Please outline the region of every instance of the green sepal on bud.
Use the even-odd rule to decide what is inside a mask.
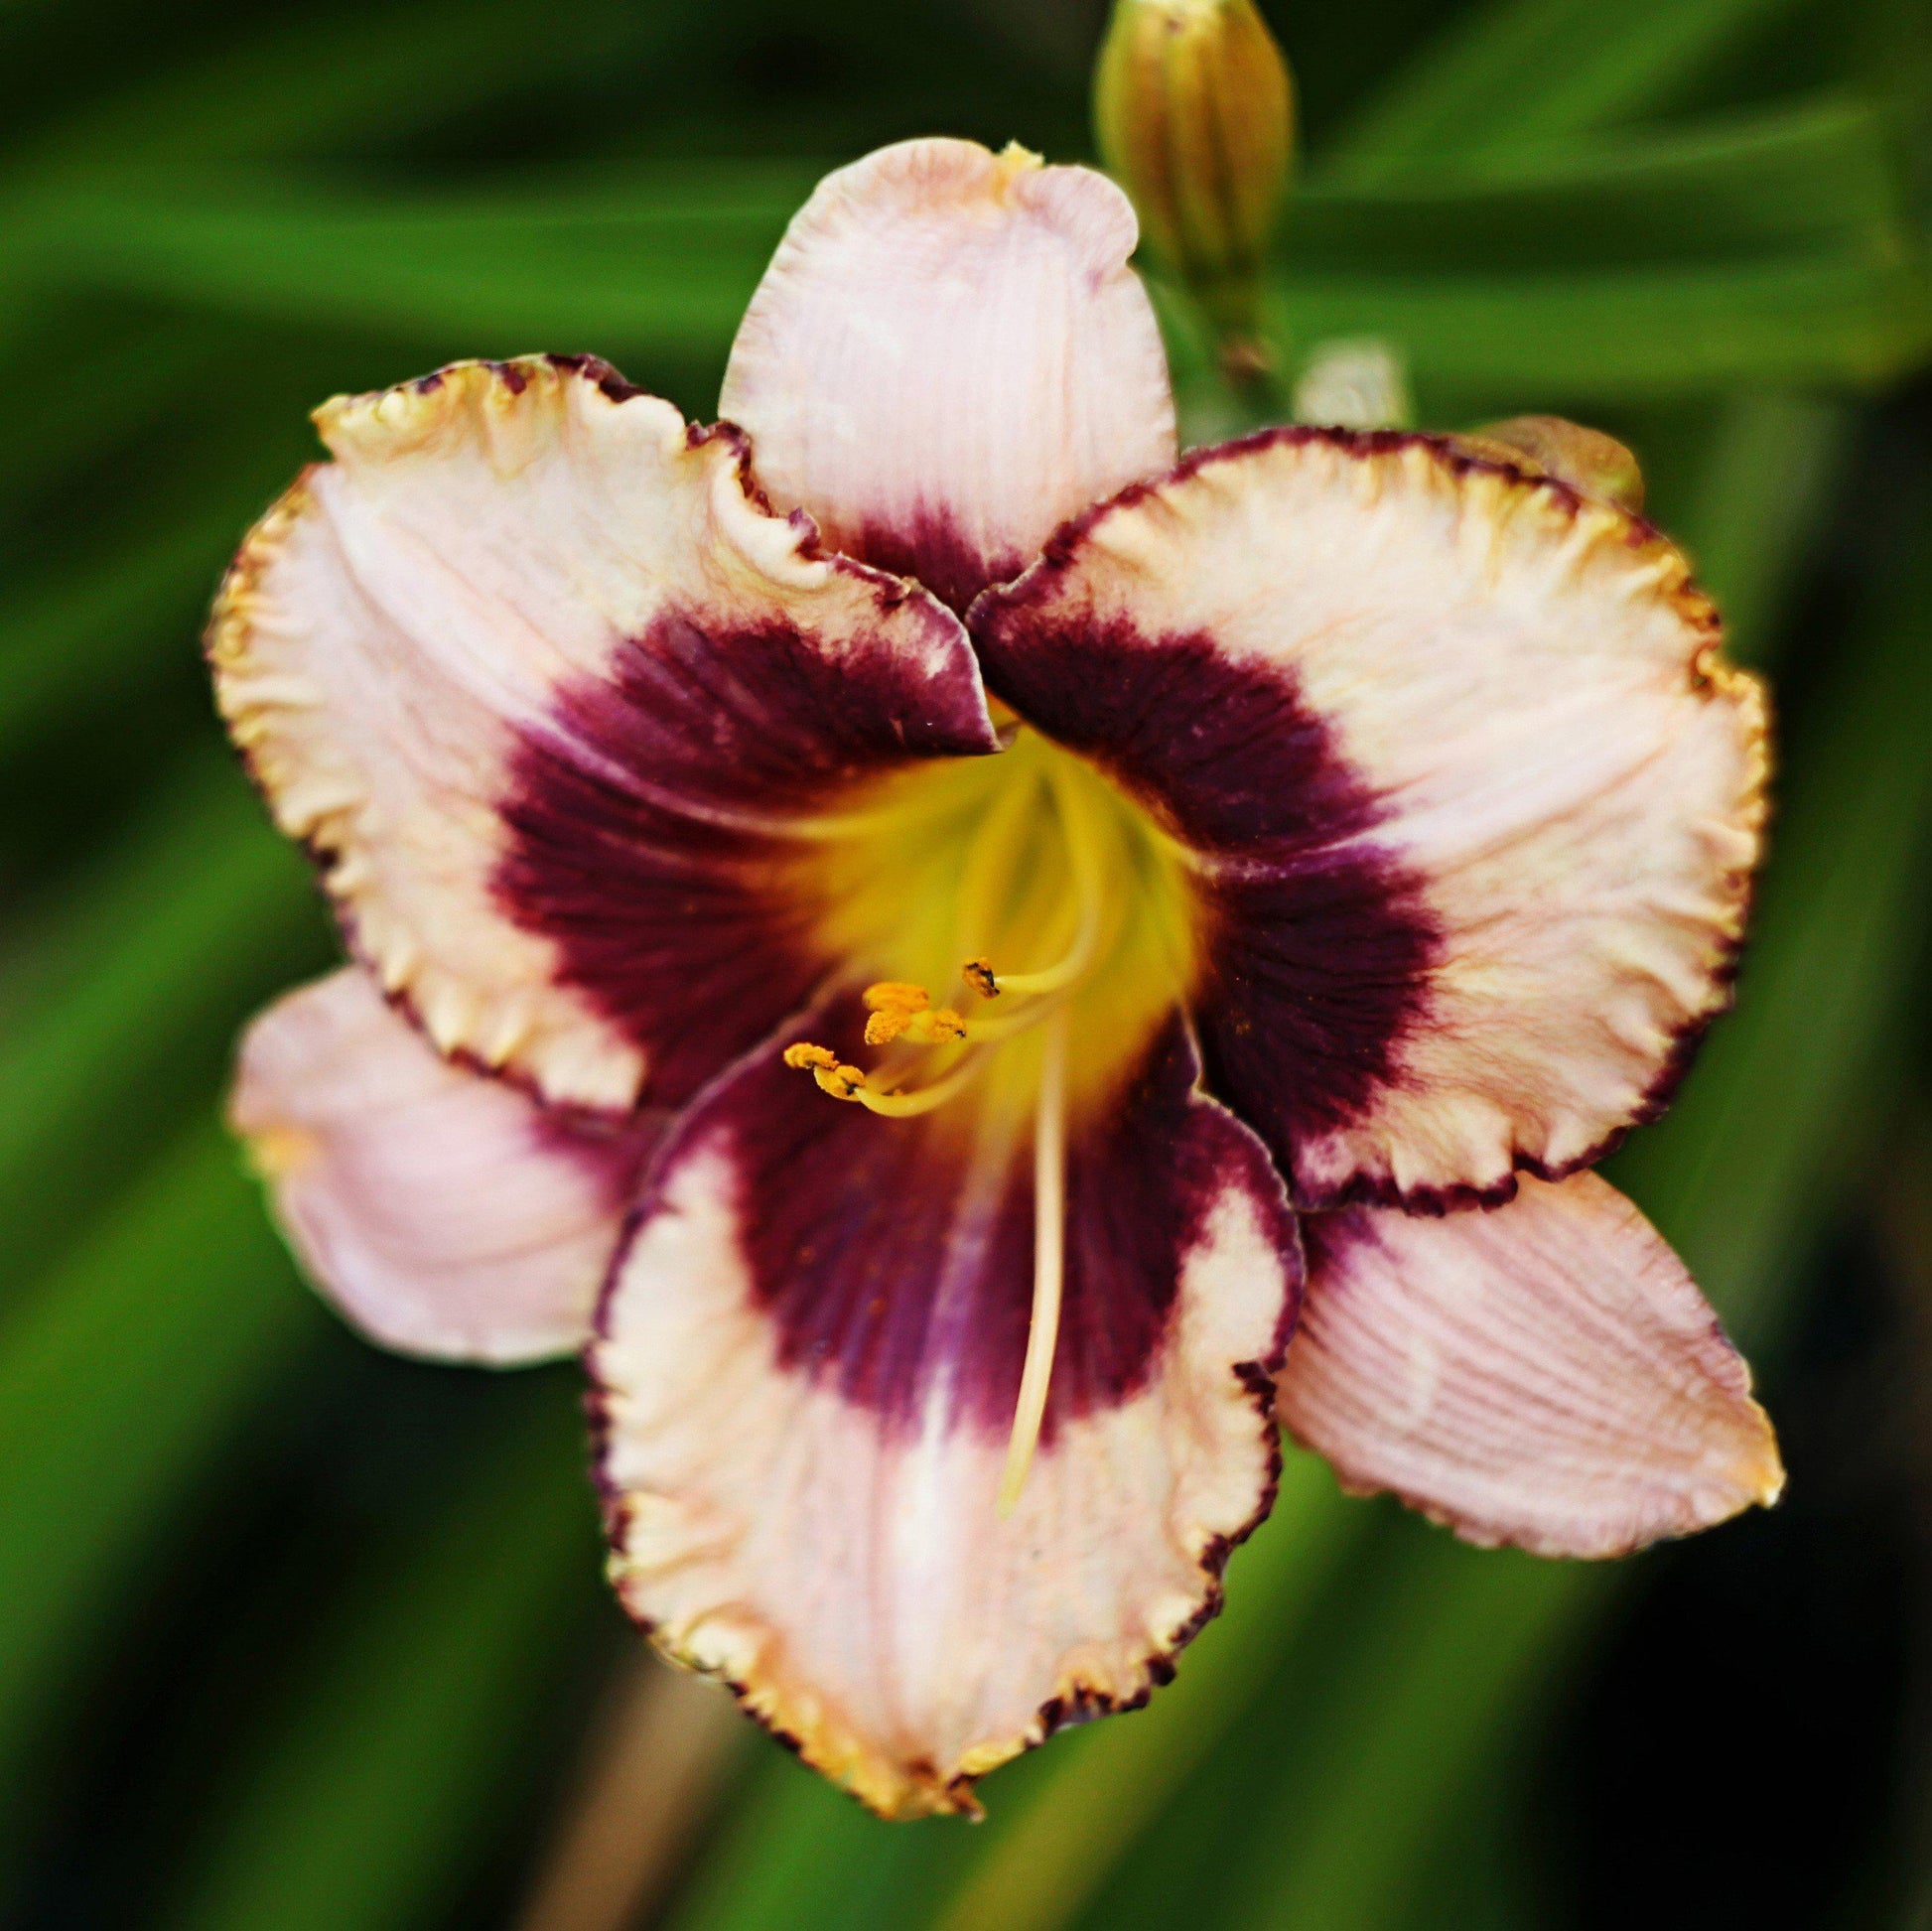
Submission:
[[[1117,0],[1095,71],[1095,125],[1100,154],[1135,202],[1147,242],[1199,300],[1233,356],[1253,353],[1261,269],[1290,178],[1294,127],[1293,85],[1286,60],[1252,0]]]

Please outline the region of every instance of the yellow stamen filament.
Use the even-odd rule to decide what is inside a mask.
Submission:
[[[1064,996],[1056,998],[1044,997],[1029,1001],[1022,1010],[991,1019],[976,1019],[963,1023],[963,1035],[969,1043],[992,1045],[1034,1030],[1051,1013],[1065,1004]]]
[[[1029,973],[1001,973],[995,981],[998,992],[1041,995],[1060,991],[1077,983],[1089,970],[1101,935],[1104,905],[1104,865],[1100,837],[1077,786],[1068,774],[1056,767],[1048,773],[1076,895],[1077,916],[1075,935],[1067,952],[1051,966]]]
[[[983,1071],[989,1062],[991,1054],[975,1053],[966,1057],[959,1066],[930,1085],[907,1093],[882,1092],[867,1084],[849,1095],[877,1115],[890,1118],[910,1118],[932,1111],[946,1103]]]
[[[1039,777],[1037,771],[1025,771],[998,792],[983,815],[968,848],[957,891],[957,914],[954,942],[959,953],[984,954],[995,932],[995,909],[1013,885],[1017,836],[1036,808]]]
[[[934,1183],[961,1158],[990,1185],[1024,1184],[1026,1114],[1033,1114],[1034,1263],[1028,1335],[994,1498],[1002,1520],[1016,1516],[1037,1457],[1053,1382],[1066,1286],[1069,1118],[1103,1120],[1143,1042],[1193,981],[1196,934],[1188,855],[1149,816],[1073,754],[1018,727],[1006,755],[975,768],[917,776],[944,791],[950,808],[821,820],[810,836],[863,835],[865,842],[811,861],[800,874],[821,904],[828,956],[876,961],[871,970],[919,970],[926,983],[884,978],[863,986],[861,1014],[847,995],[839,1025],[864,1032],[871,1071],[848,1064],[828,1045],[804,1040],[785,1048],[786,1064],[811,1073],[822,1091],[891,1121],[936,1114],[976,1081],[984,1083],[951,1115],[917,1131],[940,1153]],[[879,796],[913,795],[896,779]]]
[[[941,1106],[982,1071],[987,1060],[984,1054],[971,1054],[954,1070],[930,1085],[905,1094],[875,1088],[864,1069],[840,1061],[827,1046],[801,1040],[786,1047],[782,1054],[783,1064],[795,1070],[810,1070],[820,1088],[834,1098],[860,1103],[880,1116],[897,1118],[914,1117]],[[960,1025],[955,1014],[931,1015],[951,1020],[956,1027]]]
[[[1010,1516],[1017,1504],[1033,1460],[1043,1420],[1060,1318],[1064,1263],[1067,1022],[1063,1008],[1046,1020],[1035,1131],[1035,1277],[1031,1322],[1020,1390],[998,1501],[1001,1518]]]
[[[952,1007],[933,1007],[927,987],[910,981],[881,980],[864,988],[865,1041],[870,1046],[993,1046],[1051,1022],[1094,968],[1111,936],[1105,901],[1110,833],[1094,816],[1094,799],[1070,765],[1049,764],[997,793],[976,831],[959,882],[958,938],[964,946],[992,934],[995,908],[1013,887],[1023,848],[1022,828],[1040,803],[1039,785],[1049,790],[1071,887],[1071,940],[1057,961],[1033,971],[996,975],[985,952],[966,958],[959,969],[963,983],[985,1000],[1017,994],[1016,1007],[995,1018],[967,1020]],[[888,1089],[880,1071],[868,1075],[820,1045],[788,1048],[786,1063],[812,1071],[821,1090],[889,1117],[913,1117],[941,1104],[975,1076],[986,1054],[974,1053],[935,1082],[908,1092]]]

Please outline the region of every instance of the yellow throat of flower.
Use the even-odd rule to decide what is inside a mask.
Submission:
[[[882,1056],[868,1069],[815,1041],[792,1044],[784,1057],[834,1099],[864,1106],[887,1122],[933,1114],[970,1092],[976,1103],[956,1110],[963,1132],[983,1131],[988,1118],[1031,1117],[1035,1167],[1035,1292],[1029,1345],[1000,1501],[1004,1513],[1016,1503],[1043,1418],[1057,1325],[1064,1253],[1065,1147],[1069,1127],[1107,1107],[1196,971],[1195,917],[1184,853],[1153,820],[1093,767],[1024,727],[1001,756],[932,766],[889,780],[854,810],[806,826],[810,897],[823,907],[820,941],[867,976],[865,1042]]]

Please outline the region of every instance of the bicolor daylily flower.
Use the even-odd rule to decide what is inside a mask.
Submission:
[[[1524,466],[1422,435],[1280,429],[1176,460],[1173,404],[1126,200],[1099,174],[936,139],[890,148],[828,178],[794,221],[747,314],[709,430],[582,357],[470,364],[319,411],[329,451],[249,535],[220,594],[209,642],[221,709],[282,828],[314,854],[356,963],[271,1008],[245,1041],[234,1110],[309,1271],[368,1334],[409,1352],[503,1363],[585,1347],[616,1586],[669,1656],[729,1681],[749,1710],[882,1813],[969,1810],[973,1779],[1073,1719],[1142,1702],[1218,1602],[1222,1565],[1271,1505],[1281,1423],[1357,1489],[1390,1489],[1474,1541],[1600,1556],[1708,1525],[1779,1491],[1777,1451],[1742,1365],[1681,1266],[1631,1206],[1585,1169],[1663,1102],[1727,992],[1764,815],[1764,709],[1677,549],[1624,510]]]

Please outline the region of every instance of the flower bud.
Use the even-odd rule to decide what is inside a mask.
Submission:
[[[1405,364],[1398,349],[1375,337],[1325,340],[1311,346],[1293,390],[1293,411],[1296,422],[1360,429],[1401,428],[1414,424],[1415,412]]]
[[[1146,237],[1157,253],[1187,283],[1224,336],[1253,335],[1261,266],[1289,178],[1292,156],[1294,90],[1284,57],[1251,0],[1117,0],[1095,74],[1095,122],[1100,153],[1135,201]]]
[[[1628,448],[1604,433],[1553,416],[1529,415],[1488,424],[1455,441],[1475,454],[1495,454],[1635,513],[1642,510],[1645,486],[1636,457]]]

